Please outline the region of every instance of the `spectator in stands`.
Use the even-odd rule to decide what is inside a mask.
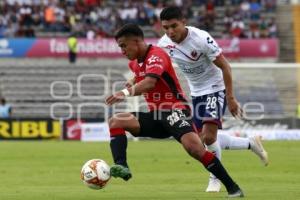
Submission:
[[[55,6],[53,5],[49,5],[45,8],[44,13],[44,23],[45,23],[44,25],[46,30],[51,31],[53,30],[53,25],[55,22],[56,21],[55,16]]]
[[[152,19],[155,14],[155,8],[153,4],[150,3],[152,2],[146,2],[144,6],[143,4],[144,9],[146,13],[146,15],[148,19]]]
[[[143,7],[141,6],[139,6],[138,11],[138,18],[137,20],[139,21],[137,21],[139,25],[144,26],[148,25],[150,24],[149,19],[147,16],[147,15]]]
[[[77,32],[81,34],[77,36],[86,36],[86,31],[91,29],[96,32],[103,32],[104,37],[112,37],[114,32],[125,23],[130,22],[137,23],[144,27],[146,38],[149,34],[153,34],[150,37],[157,35],[157,30],[154,25],[155,23],[155,16],[158,17],[163,7],[170,5],[176,5],[180,7],[183,13],[189,21],[189,23],[207,31],[214,30],[215,26],[214,22],[217,17],[215,9],[216,6],[223,6],[225,0],[167,0],[143,0],[145,1],[129,0],[120,1],[114,0],[19,0],[0,0],[0,9],[0,35],[3,37],[34,37],[36,34],[51,37],[55,31],[62,34],[55,34],[55,36],[67,37],[66,32]],[[276,0],[230,0],[226,3],[231,3],[230,8],[232,12],[232,17],[238,15],[240,18],[245,19],[245,30],[248,30],[248,19],[252,20],[259,21],[262,11],[274,12]],[[267,35],[270,37],[276,37],[276,26],[273,24],[269,26],[272,33]],[[216,29],[213,33],[219,34],[224,30]],[[230,32],[230,29],[226,28],[226,31]]]
[[[250,17],[250,4],[248,0],[243,0],[241,4],[240,5],[240,15],[242,18],[246,18],[249,19]]]
[[[240,17],[235,17],[233,22],[232,23],[231,29],[231,33],[233,36],[234,37],[242,38],[244,37],[244,33],[245,25],[243,21],[242,21]]]
[[[189,19],[193,17],[193,11],[192,9],[193,5],[193,1],[191,0],[185,0],[183,5],[182,7],[182,11],[184,15],[185,15],[187,19]]]
[[[17,34],[20,37],[35,37],[35,35],[33,27],[32,11],[31,6],[29,6],[28,2],[25,2],[20,8],[18,11],[17,15],[19,20],[19,28]]]
[[[249,31],[247,35],[248,38],[252,39],[259,38],[260,34],[259,30],[259,26],[257,22],[255,21],[251,21],[249,24]]]
[[[230,9],[227,8],[225,11],[225,15],[223,20],[225,27],[225,32],[229,33],[232,25],[233,19],[232,13]]]
[[[72,33],[74,34],[71,34],[67,41],[69,50],[69,61],[70,63],[74,63],[76,62],[77,54],[77,41],[76,34]]]
[[[262,16],[260,20],[259,19],[259,24],[260,38],[264,38],[268,37],[269,33],[268,32],[268,24],[265,18],[265,17]]]
[[[206,7],[206,16],[212,25],[214,24],[216,14],[215,12],[215,8],[213,0],[207,0]]]
[[[198,11],[199,14],[196,17],[196,23],[197,23],[196,27],[203,30],[209,31],[213,29],[213,25],[211,20],[210,19],[207,15],[205,9],[205,7],[202,7],[201,10]]]
[[[154,11],[155,16],[159,18],[159,16],[164,7],[164,4],[162,2],[158,2],[158,3],[155,8]]]
[[[270,22],[268,24],[268,35],[269,33],[268,37],[271,38],[277,37],[277,26],[275,22],[275,19],[273,18],[271,18]]]
[[[105,31],[100,27],[97,29],[96,36],[98,39],[107,37],[107,35]]]
[[[37,27],[41,25],[42,21],[43,15],[41,11],[42,8],[39,6],[33,6],[32,17],[31,15],[32,19],[32,24]]]
[[[76,27],[76,23],[77,23],[76,19],[76,15],[74,10],[70,10],[72,11],[69,11],[67,15],[68,15],[68,22],[70,26],[71,30],[75,29],[73,28]]]
[[[264,6],[266,11],[269,12],[274,12],[276,7],[276,0],[263,0],[261,1],[263,6]]]
[[[86,34],[86,38],[89,40],[91,40],[95,39],[96,35],[95,31],[91,28],[89,29],[88,30]]]
[[[132,2],[124,2],[126,3],[122,4],[122,8],[119,9],[119,14],[121,18],[124,22],[125,23],[137,23],[138,13],[138,9],[134,6]]]
[[[55,18],[54,31],[59,32],[67,32],[69,29],[68,24],[66,18],[66,12],[63,6],[64,5],[58,5],[55,9]]]
[[[88,9],[88,8],[85,4],[83,0],[77,0],[75,4],[75,8],[76,12],[80,13],[78,14],[86,13]]]
[[[237,60],[235,61],[240,61],[240,41],[239,37],[232,37],[232,38],[230,42],[229,50],[231,53],[232,59]]]
[[[251,18],[253,20],[259,20],[260,18],[260,13],[262,9],[261,4],[257,1],[259,0],[252,0],[250,4],[250,8]]]
[[[6,101],[5,98],[1,97],[0,100],[0,117],[1,119],[10,118],[12,113],[12,110],[11,105],[7,104],[6,105]]]

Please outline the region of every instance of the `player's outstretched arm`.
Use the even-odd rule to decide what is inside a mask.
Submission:
[[[129,90],[130,90],[130,96],[138,96],[144,93],[146,93],[153,89],[155,86],[158,80],[159,79],[155,77],[151,77],[146,75],[145,79],[132,86]]]
[[[126,87],[128,88],[132,87],[135,83],[136,81],[136,77],[134,77],[128,80],[127,81],[125,84]]]
[[[110,96],[106,98],[105,103],[108,105],[112,105],[116,103],[120,102],[124,100],[126,96],[138,96],[151,90],[154,88],[158,79],[156,78],[147,76],[145,79],[136,84],[129,88],[121,90]]]
[[[242,116],[242,112],[243,112],[240,106],[233,93],[233,84],[232,77],[231,68],[225,57],[222,55],[220,55],[213,61],[215,65],[221,69],[223,74],[224,81],[226,92],[226,98],[229,110],[234,117],[241,118]]]

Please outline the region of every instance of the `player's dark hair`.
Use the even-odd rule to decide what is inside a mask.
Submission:
[[[126,24],[119,29],[115,35],[115,38],[116,40],[121,37],[126,36],[126,37],[129,36],[135,36],[139,37],[144,38],[144,36],[143,32],[139,26],[135,24],[129,23],[130,24]]]
[[[160,20],[167,20],[176,19],[180,20],[184,18],[183,14],[180,8],[176,6],[168,6],[170,7],[166,7],[161,11],[160,16]]]

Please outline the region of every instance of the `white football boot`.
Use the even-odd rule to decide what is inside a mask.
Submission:
[[[262,144],[261,140],[261,136],[256,136],[252,137],[249,137],[250,144],[250,148],[261,160],[264,165],[267,166],[269,162],[268,158],[268,154],[265,150]]]
[[[214,176],[215,175],[210,174],[208,186],[206,190],[206,192],[220,192],[221,188],[221,181]]]

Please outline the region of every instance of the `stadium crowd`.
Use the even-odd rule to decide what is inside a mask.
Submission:
[[[276,0],[145,0],[141,1],[135,0],[125,0],[121,1],[113,0],[2,0],[0,3],[0,37],[53,37],[66,36],[71,32],[76,33],[81,37],[93,38],[102,37],[112,37],[115,31],[124,24],[130,22],[136,23],[140,25],[144,28],[146,33],[151,32],[150,37],[159,37],[162,33],[161,26],[159,20],[159,14],[164,6],[174,4],[181,7],[183,12],[189,21],[189,24],[208,31],[217,31],[221,32],[221,37],[260,38],[277,37],[277,29],[274,17],[266,17],[266,14],[275,12],[276,6]],[[218,7],[225,11],[220,14]]]

